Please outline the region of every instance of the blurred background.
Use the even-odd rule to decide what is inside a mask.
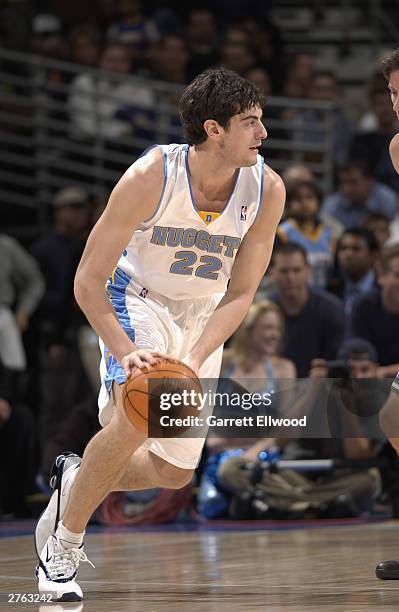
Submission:
[[[227,378],[266,378],[271,386],[280,379],[329,377],[329,362],[340,359],[353,377],[388,381],[383,394],[376,399],[381,406],[399,366],[399,178],[392,165],[387,147],[398,126],[379,61],[399,40],[399,2],[392,0],[218,0],[190,3],[183,10],[178,0],[114,0],[45,1],[3,0],[0,10],[0,457],[0,514],[3,519],[35,515],[49,493],[48,480],[54,456],[67,449],[80,453],[98,428],[96,398],[99,384],[97,339],[73,299],[73,279],[88,233],[105,206],[114,184],[145,148],[155,143],[183,142],[177,105],[182,88],[207,67],[227,66],[258,85],[268,97],[263,118],[269,134],[262,150],[266,163],[283,176],[287,189],[286,214],[279,227],[271,269],[262,281],[256,300],[260,307],[248,317],[225,353],[224,374]],[[368,459],[378,457],[386,443],[380,431],[365,438],[359,428],[352,444],[341,444],[339,449],[307,442],[289,456]],[[282,454],[286,445],[275,439],[235,445],[216,438],[207,445],[208,463],[232,446],[254,461],[271,447]],[[204,499],[216,481],[206,481]]]

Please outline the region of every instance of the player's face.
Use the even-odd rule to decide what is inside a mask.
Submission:
[[[391,73],[389,81],[388,86],[390,92],[392,105],[397,118],[399,119],[399,70],[396,70]]]
[[[281,319],[276,312],[271,311],[260,315],[251,328],[251,334],[252,346],[260,352],[270,355],[276,355],[282,335]]]
[[[262,109],[259,107],[255,107],[243,113],[238,114],[232,117],[226,130],[224,130],[224,136],[222,146],[223,153],[227,161],[236,167],[245,167],[255,165],[257,161],[257,155],[263,139],[267,138],[267,131],[261,120],[262,116]]]

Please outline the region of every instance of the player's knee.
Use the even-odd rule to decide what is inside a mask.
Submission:
[[[181,468],[173,465],[154,455],[153,462],[154,466],[158,474],[159,480],[159,484],[162,488],[177,489],[182,488],[191,482],[194,470]]]
[[[173,469],[169,472],[165,486],[165,488],[176,489],[180,489],[184,487],[190,483],[192,479],[194,471],[173,466]]]

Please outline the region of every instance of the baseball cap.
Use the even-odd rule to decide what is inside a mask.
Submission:
[[[366,355],[368,359],[374,363],[378,363],[378,359],[377,352],[373,344],[366,340],[358,337],[356,337],[345,340],[338,351],[337,358],[345,361],[349,359],[352,354],[359,354]]]
[[[61,30],[61,22],[59,18],[55,15],[51,14],[46,14],[42,13],[35,16],[32,21],[32,30],[34,34],[38,35],[59,33]]]
[[[88,205],[89,201],[89,196],[88,192],[83,189],[79,187],[75,187],[71,186],[62,189],[56,193],[54,197],[53,202],[54,207],[59,208],[65,206],[72,206],[77,204],[81,204]]]

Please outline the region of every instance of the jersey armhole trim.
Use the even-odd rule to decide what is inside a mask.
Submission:
[[[255,217],[255,219],[257,218],[260,211],[262,207],[262,203],[264,186],[264,176],[265,172],[264,163],[264,159],[262,155],[260,158],[261,177],[260,184],[260,192],[258,205],[257,210]]]
[[[143,223],[149,222],[155,217],[159,210],[162,203],[166,187],[167,181],[168,164],[167,161],[167,153],[163,149],[162,145],[154,144],[147,148],[139,157],[142,157],[155,147],[160,147],[162,151],[163,155],[164,167],[164,179],[163,186],[160,198],[156,208],[153,214],[148,218],[143,221]]]

